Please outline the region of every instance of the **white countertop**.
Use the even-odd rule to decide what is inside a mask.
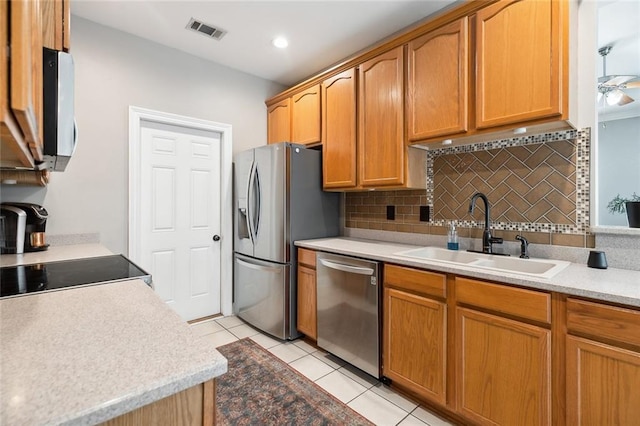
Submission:
[[[106,256],[114,254],[101,244],[89,243],[91,244],[64,245],[48,247],[48,250],[43,251],[26,253],[17,255],[4,254],[0,256],[0,267],[27,264],[58,261],[91,257]]]
[[[296,241],[296,246],[317,250],[365,258],[379,261],[484,279],[536,289],[552,291],[599,300],[640,307],[640,271],[636,271],[611,268],[604,270],[590,268],[585,265],[572,263],[553,277],[548,279],[518,274],[493,271],[470,266],[411,258],[396,255],[395,253],[419,247],[419,246],[342,237],[311,240]]]
[[[227,360],[217,351],[212,343],[195,335],[187,324],[140,279],[39,293],[0,300],[0,425],[93,424],[99,423],[216,377],[227,371]],[[91,245],[53,247],[46,252],[24,254],[19,264],[112,254],[101,245]]]

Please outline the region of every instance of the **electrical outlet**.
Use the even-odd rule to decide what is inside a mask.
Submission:
[[[419,206],[419,221],[426,222],[430,221],[429,220],[430,212],[430,207],[428,206]]]
[[[395,206],[391,205],[388,205],[386,209],[386,216],[387,220],[395,220]]]

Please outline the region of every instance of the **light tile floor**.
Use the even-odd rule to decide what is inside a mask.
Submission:
[[[238,317],[228,316],[200,322],[192,325],[192,329],[203,338],[212,340],[216,346],[221,346],[246,337],[250,338],[337,398],[375,424],[381,426],[426,426],[448,426],[452,424],[442,419],[378,381],[334,356],[316,348],[301,340],[290,342],[283,342],[271,337],[248,325]]]

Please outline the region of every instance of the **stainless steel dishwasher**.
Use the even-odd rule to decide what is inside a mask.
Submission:
[[[380,267],[379,263],[350,257],[318,252],[317,257],[317,345],[376,378],[380,378],[380,353],[379,304],[380,296],[379,275]]]

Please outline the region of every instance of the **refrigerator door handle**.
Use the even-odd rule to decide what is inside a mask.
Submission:
[[[261,211],[261,193],[260,178],[258,168],[256,164],[254,175],[254,182],[255,180],[254,187],[255,204],[254,221],[254,235],[256,239],[259,231]]]
[[[345,272],[363,275],[373,275],[375,271],[371,268],[359,267],[333,262],[321,258],[320,262],[325,266],[329,268],[339,270]]]
[[[282,269],[278,267],[272,267],[259,265],[250,263],[240,259],[236,259],[236,262],[241,265],[248,268],[261,271],[268,272],[278,272]]]
[[[247,215],[246,213],[248,228],[251,241],[254,242],[256,237],[255,227],[254,222],[254,211],[256,207],[255,198],[255,175],[257,172],[255,163],[252,163],[249,175],[248,189],[247,200],[248,198],[247,209]]]

